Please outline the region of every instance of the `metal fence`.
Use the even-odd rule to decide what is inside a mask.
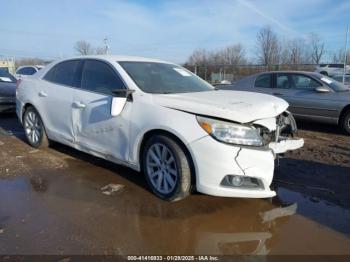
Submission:
[[[246,76],[261,72],[270,71],[281,71],[285,70],[306,71],[314,71],[317,66],[316,64],[296,64],[292,65],[284,64],[277,65],[223,65],[219,65],[197,66],[192,66],[184,65],[187,69],[193,72],[205,80],[211,83],[219,83],[225,80],[232,82],[236,81]]]

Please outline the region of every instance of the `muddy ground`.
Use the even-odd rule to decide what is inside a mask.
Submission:
[[[83,254],[193,254],[350,254],[350,138],[337,131],[336,127],[302,123],[299,135],[305,139],[305,145],[303,149],[288,154],[281,160],[273,183],[278,195],[271,200],[222,198],[195,194],[183,201],[170,203],[159,200],[149,191],[142,175],[131,170],[88,155],[59,144],[44,150],[35,150],[26,144],[22,130],[14,115],[1,115],[0,120],[0,254],[58,254],[62,255]],[[126,186],[112,195],[104,194],[101,188],[111,183]]]

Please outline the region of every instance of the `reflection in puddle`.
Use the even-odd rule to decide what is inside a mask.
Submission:
[[[279,187],[277,191],[278,195],[286,202],[297,202],[299,205],[298,209],[298,213],[315,221],[321,224],[329,227],[337,231],[350,236],[350,210],[345,207],[338,206],[332,203],[322,199],[318,197],[308,195],[304,192],[302,193],[294,191],[281,187]],[[327,199],[327,196],[322,196],[326,199]]]
[[[30,178],[30,183],[34,191],[42,193],[47,191],[48,185],[48,180],[40,176],[34,176]]]
[[[20,177],[9,180],[0,180],[0,223],[5,230],[1,237],[0,253],[33,254],[87,254],[187,254],[274,254],[280,250],[288,250],[300,242],[300,238],[289,238],[293,232],[303,231],[315,232],[308,235],[309,241],[301,247],[308,252],[311,247],[327,250],[330,242],[338,243],[335,250],[349,250],[350,244],[344,236],[335,232],[321,227],[312,220],[307,220],[308,226],[305,226],[305,219],[297,214],[309,215],[305,210],[318,210],[315,214],[326,213],[321,202],[315,203],[300,194],[281,188],[278,189],[280,200],[277,196],[272,203],[261,199],[239,199],[211,197],[198,194],[180,202],[170,203],[160,200],[147,191],[124,179],[115,179],[115,176],[98,176],[90,169],[83,173],[71,175],[62,172],[46,176]],[[115,196],[105,197],[100,190],[102,186],[110,183],[126,185],[128,189]],[[331,214],[340,216],[340,212]],[[40,195],[36,192],[46,192]]]
[[[266,232],[250,232],[228,233],[212,233],[206,232],[200,234],[196,249],[196,253],[206,252],[208,254],[242,254],[263,255],[267,255],[270,249],[267,246],[267,240],[273,238],[274,228],[278,226],[275,220],[281,217],[285,217],[290,216],[296,213],[297,203],[289,206],[281,208],[273,208],[270,210],[260,213],[260,217],[262,218],[261,223],[267,223]]]

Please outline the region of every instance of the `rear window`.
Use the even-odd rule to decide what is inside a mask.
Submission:
[[[36,73],[38,71],[32,67],[22,67],[24,68],[20,68],[19,71],[18,69],[16,73],[20,75],[32,75]]]
[[[81,62],[78,60],[70,60],[72,61],[68,61],[62,62],[56,65],[51,69],[48,71],[44,77],[45,80],[58,84],[63,85],[74,87],[80,87],[81,77]]]

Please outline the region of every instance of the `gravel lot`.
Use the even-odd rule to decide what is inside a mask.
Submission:
[[[59,144],[44,150],[35,150],[25,143],[23,131],[14,115],[1,115],[0,120],[0,254],[58,254],[62,255],[83,254],[266,254],[350,254],[350,137],[344,135],[331,126],[301,123],[299,135],[305,139],[305,145],[303,149],[286,154],[277,169],[273,185],[279,195],[271,200],[222,198],[196,194],[183,201],[172,203],[161,201],[150,193],[142,176],[138,173],[131,170],[85,154]],[[115,193],[111,187],[103,189],[107,184],[122,185]]]

